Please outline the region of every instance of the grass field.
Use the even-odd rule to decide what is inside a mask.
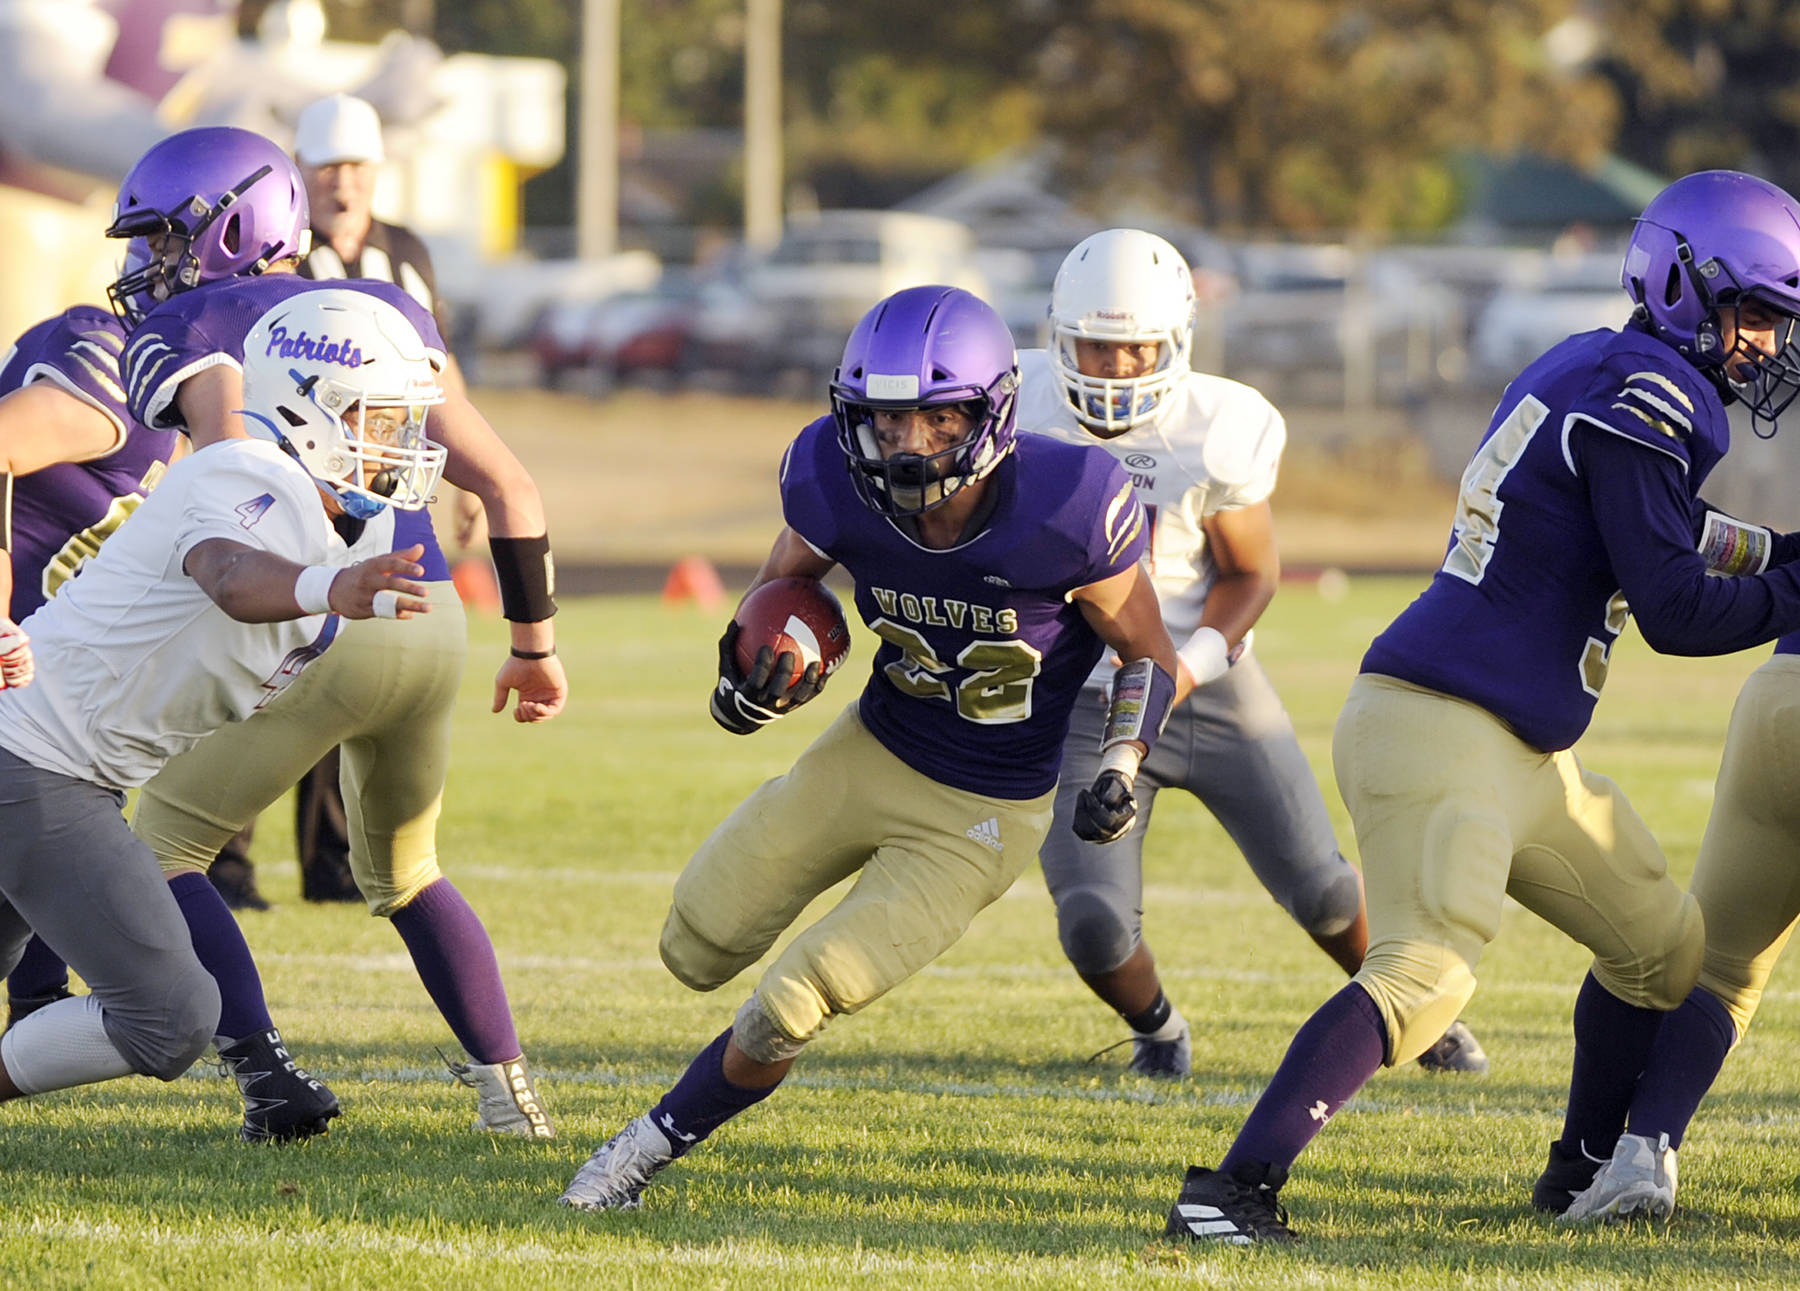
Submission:
[[[469,1130],[474,1099],[444,1076],[433,1049],[452,1044],[390,927],[353,908],[302,905],[285,822],[272,811],[258,840],[262,886],[279,907],[245,918],[277,1019],[300,1057],[336,1087],[347,1113],[327,1138],[283,1150],[237,1144],[235,1089],[203,1068],[169,1086],[135,1079],[0,1108],[1,1285],[51,1287],[957,1287],[1042,1286],[1699,1288],[1800,1285],[1800,1081],[1794,1074],[1800,1003],[1787,965],[1681,1155],[1683,1212],[1670,1227],[1569,1232],[1532,1214],[1525,1198],[1558,1123],[1582,953],[1514,906],[1467,1015],[1494,1059],[1485,1081],[1430,1078],[1412,1068],[1382,1074],[1312,1147],[1285,1193],[1304,1244],[1282,1251],[1173,1249],[1157,1239],[1184,1162],[1218,1158],[1300,1022],[1342,979],[1260,890],[1217,828],[1192,802],[1165,797],[1149,844],[1147,925],[1173,996],[1195,1024],[1195,1078],[1174,1089],[1124,1074],[1122,1051],[1085,1061],[1123,1031],[1062,964],[1049,901],[1034,869],[938,965],[816,1044],[781,1091],[657,1180],[641,1213],[586,1215],[559,1209],[554,1199],[591,1147],[649,1104],[737,1009],[755,971],[710,997],[688,994],[660,966],[654,949],[674,874],[709,827],[761,778],[780,771],[861,683],[869,640],[816,707],[748,741],[724,736],[703,713],[719,616],[619,598],[568,605],[558,623],[576,698],[548,728],[524,729],[485,712],[500,627],[478,623],[440,841],[445,868],[488,920],[560,1140],[550,1145],[488,1139]],[[1720,661],[1661,660],[1633,637],[1620,645],[1585,760],[1619,780],[1686,878],[1699,842],[1731,698],[1762,653]],[[1410,582],[1364,581],[1336,604],[1290,584],[1258,631],[1258,650],[1288,702],[1350,845],[1327,765],[1330,728],[1362,647],[1414,590]]]

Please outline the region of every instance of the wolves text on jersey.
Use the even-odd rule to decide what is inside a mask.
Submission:
[[[895,615],[913,622],[962,630],[966,620],[970,630],[977,633],[1010,636],[1018,631],[1017,611],[1009,607],[993,607],[956,599],[917,595],[871,585],[868,590],[884,614]]]

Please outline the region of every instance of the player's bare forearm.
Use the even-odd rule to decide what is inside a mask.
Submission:
[[[545,533],[547,526],[540,492],[530,474],[468,399],[447,391],[445,402],[432,410],[428,428],[429,436],[449,450],[443,478],[481,499],[491,535],[501,537],[535,537]]]
[[[1201,522],[1218,573],[1205,601],[1200,626],[1217,630],[1231,647],[1242,641],[1269,606],[1278,588],[1281,571],[1270,506],[1266,501],[1245,508],[1217,513]]]
[[[1153,586],[1140,565],[1133,565],[1129,570],[1076,590],[1072,595],[1089,625],[1125,664],[1140,658],[1152,658],[1176,680],[1175,703],[1180,703],[1193,689],[1192,679],[1179,664],[1174,645],[1163,622],[1160,605]]]
[[[240,369],[225,363],[204,369],[185,379],[176,392],[175,405],[194,447],[199,449],[224,439],[248,437],[239,414],[244,405],[242,373]]]
[[[777,578],[794,577],[823,578],[837,563],[827,557],[822,556],[792,529],[785,526],[778,535],[768,556],[753,578],[745,593],[745,598],[758,587]]]
[[[301,618],[321,611],[302,607],[296,595],[297,581],[305,567],[278,555],[226,539],[216,538],[200,542],[188,553],[184,570],[228,616],[245,623],[274,623]],[[424,584],[414,581],[422,575],[422,547],[416,546],[339,569],[329,584],[329,609],[350,618],[390,617],[403,618],[429,611]]]

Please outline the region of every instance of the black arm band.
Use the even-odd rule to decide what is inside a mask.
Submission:
[[[544,651],[529,651],[512,648],[509,652],[513,658],[534,661],[547,659],[555,656],[556,652],[554,648]]]
[[[554,600],[554,565],[547,535],[525,538],[490,536],[489,543],[501,595],[503,618],[513,622],[533,623],[551,618],[558,610]]]
[[[8,472],[0,472],[0,552],[10,552],[13,490],[13,475]]]

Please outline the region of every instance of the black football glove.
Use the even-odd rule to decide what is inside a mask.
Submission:
[[[798,658],[791,650],[776,656],[768,646],[761,647],[748,674],[739,674],[734,650],[741,627],[733,620],[719,641],[719,676],[709,703],[712,719],[732,734],[748,735],[810,701],[822,690],[824,679],[819,662],[811,663],[795,681]]]
[[[1137,818],[1137,806],[1131,781],[1118,769],[1102,771],[1092,785],[1078,794],[1072,824],[1075,834],[1086,841],[1103,844],[1114,842],[1128,833]]]

